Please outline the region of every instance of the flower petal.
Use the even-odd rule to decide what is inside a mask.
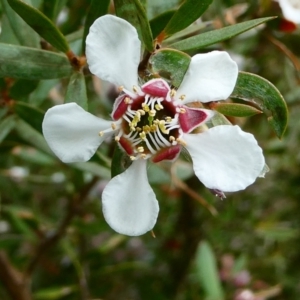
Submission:
[[[144,234],[153,228],[156,222],[159,210],[158,202],[154,193],[148,182],[147,174],[146,170],[147,162],[146,160],[138,159],[123,173],[111,179],[111,180],[104,189],[102,197],[103,213],[106,220],[110,227],[119,233],[131,236],[136,236]]]
[[[297,24],[300,24],[300,3],[299,1],[285,0],[278,0],[279,4],[282,10],[282,12],[285,18]]]
[[[183,139],[188,143],[186,147],[192,157],[194,170],[196,175],[205,186],[210,189],[217,189],[224,192],[232,192],[244,189],[249,185],[253,183],[260,174],[265,162],[261,149],[258,145],[253,135],[242,131],[238,126],[224,125],[219,125],[199,134],[184,134]]]
[[[57,105],[49,109],[46,113],[42,124],[44,137],[53,152],[57,155],[59,159],[66,163],[85,161],[89,160],[96,151],[99,146],[108,135],[99,136],[100,131],[108,129],[112,135],[113,131],[111,127],[112,122],[98,118],[87,112],[75,103],[66,103],[68,104]]]
[[[166,98],[170,90],[170,88],[166,81],[165,81],[162,79],[153,79],[145,83],[141,88],[141,90],[145,93],[155,97],[162,97]]]
[[[212,101],[228,99],[235,86],[238,74],[238,68],[236,63],[232,60],[227,52],[221,51],[214,51],[204,54],[198,54],[192,57],[191,62],[182,82],[176,94],[176,97],[182,104],[199,101],[204,103]],[[182,95],[185,95],[184,100],[179,100]]]
[[[97,19],[90,28],[90,30],[86,40],[86,51],[87,61],[91,72],[101,79],[108,81],[118,86],[122,86],[131,91],[133,86],[138,84],[138,76],[137,71],[140,60],[141,43],[136,30],[130,23],[120,18],[110,15],[106,15]]]

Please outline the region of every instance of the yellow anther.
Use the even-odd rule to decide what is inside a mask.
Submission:
[[[156,115],[156,110],[150,110],[149,113],[150,116],[153,117]]]
[[[185,141],[179,138],[177,138],[176,141],[180,144],[184,146],[188,145],[187,144]]]
[[[157,103],[156,105],[155,103],[155,109],[159,111],[160,110],[164,108],[161,104]]]
[[[124,88],[124,86],[119,86],[118,89],[119,92],[122,92]]]
[[[139,135],[142,140],[144,140],[146,138],[146,134],[143,130]]]
[[[132,156],[130,156],[130,158],[132,161],[136,160],[136,157]]]
[[[183,101],[186,97],[186,95],[182,95],[178,98]]]
[[[124,100],[124,101],[126,104],[130,104],[132,102],[130,98],[128,97],[127,96]]]
[[[145,103],[144,104],[143,102],[142,107],[145,112],[149,112],[150,110],[149,106]]]
[[[169,141],[171,142],[175,141],[175,137],[173,136],[169,136]]]
[[[133,90],[136,94],[138,92],[138,88],[135,86],[133,86]]]
[[[136,127],[136,129],[138,132],[142,131],[142,128],[138,127]]]
[[[145,154],[140,154],[140,156],[142,159],[146,159],[147,157],[147,155]]]
[[[104,134],[104,132],[102,131],[101,132],[100,130],[99,135],[101,138]]]
[[[186,113],[186,109],[182,108],[180,108],[179,112],[182,113]]]
[[[169,134],[169,130],[166,129],[165,125],[165,121],[164,120],[160,120],[158,125],[159,125],[160,130],[165,134]]]
[[[150,132],[150,126],[149,125],[145,125],[144,127],[143,125],[143,130],[146,134]]]
[[[145,111],[141,109],[140,109],[137,111],[141,114],[139,115],[145,115]]]
[[[168,116],[168,117],[165,118],[166,122],[171,122],[172,120],[172,118]]]
[[[139,153],[143,153],[144,151],[144,147],[141,146],[137,148],[137,150]]]
[[[114,130],[117,128],[115,123],[111,123],[111,128]]]
[[[176,90],[174,89],[172,89],[170,93],[170,96],[173,97],[176,95]]]
[[[120,141],[120,137],[118,136],[116,136],[115,139],[116,142],[119,142]]]
[[[150,130],[152,132],[156,132],[157,130],[157,126],[158,125],[155,124],[151,125]]]

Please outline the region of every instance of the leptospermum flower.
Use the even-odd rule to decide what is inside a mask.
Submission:
[[[264,156],[253,135],[244,132],[237,126],[220,125],[199,133],[191,132],[198,126],[205,123],[215,114],[210,110],[188,107],[189,103],[198,101],[207,102],[225,99],[230,95],[235,85],[238,73],[237,65],[226,52],[215,51],[205,54],[199,54],[192,57],[190,65],[178,90],[171,89],[164,79],[153,79],[139,86],[137,69],[140,61],[141,45],[135,28],[125,20],[109,15],[98,18],[91,27],[86,42],[86,52],[88,64],[92,73],[101,78],[119,86],[122,92],[114,103],[111,122],[95,117],[74,103],[58,105],[48,110],[43,121],[43,132],[46,140],[53,151],[65,163],[89,160],[103,141],[110,136],[114,136],[115,142],[132,158],[132,164],[126,171],[111,179],[103,191],[102,200],[104,217],[110,226],[117,232],[132,236],[141,235],[152,229],[155,225],[159,210],[158,201],[147,179],[147,161],[157,162],[176,159],[183,147],[191,154],[196,175],[207,188],[230,192],[241,190],[254,182],[264,168]]]

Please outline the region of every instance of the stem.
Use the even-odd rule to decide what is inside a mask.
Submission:
[[[24,276],[12,266],[7,256],[4,251],[0,251],[0,279],[11,298],[11,299],[16,300],[30,300],[32,299],[30,290],[24,279]]]
[[[94,177],[82,190],[79,195],[74,195],[72,199],[69,202],[69,207],[67,212],[64,218],[61,222],[58,228],[54,234],[49,237],[47,237],[43,240],[41,242],[37,248],[34,256],[27,266],[25,274],[30,277],[34,270],[39,263],[41,259],[49,249],[56,245],[58,241],[62,238],[65,233],[67,228],[75,216],[79,213],[81,204],[83,203],[91,189],[98,180],[98,177]]]

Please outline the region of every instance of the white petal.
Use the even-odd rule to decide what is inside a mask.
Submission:
[[[300,1],[298,0],[279,0],[279,4],[282,10],[282,12],[285,18],[297,24],[300,24]]]
[[[224,125],[219,125],[199,134],[184,134],[183,139],[188,143],[186,147],[192,157],[194,170],[196,175],[205,186],[210,189],[217,189],[226,192],[232,192],[244,189],[255,181],[260,174],[265,162],[261,149],[258,145],[253,135],[242,131],[238,126]]]
[[[238,68],[236,63],[232,60],[227,52],[218,51],[215,51],[204,54],[198,54],[192,57],[191,62],[182,82],[176,94],[177,99],[184,94],[185,98],[181,103],[186,104],[184,103],[199,101],[204,103],[212,101],[227,99],[232,92],[235,86],[238,74]]]
[[[57,155],[59,159],[66,163],[75,162],[86,161],[90,159],[107,135],[99,136],[99,132],[111,128],[111,122],[98,118],[87,112],[75,103],[66,103],[68,104],[57,105],[49,109],[46,113],[42,124],[44,136],[52,151]],[[111,129],[111,135],[113,133]]]
[[[133,86],[138,84],[138,75],[137,71],[140,60],[141,43],[136,30],[130,23],[120,18],[110,15],[106,15],[97,19],[90,28],[90,30],[86,40],[86,51],[87,61],[91,72],[101,79],[108,81],[118,86],[122,86],[131,91]]]
[[[155,225],[159,210],[158,202],[154,193],[148,182],[146,168],[147,160],[138,159],[123,173],[111,179],[103,191],[102,200],[103,210],[104,216],[107,222],[116,232],[131,236],[136,236],[141,235],[151,230]]]

